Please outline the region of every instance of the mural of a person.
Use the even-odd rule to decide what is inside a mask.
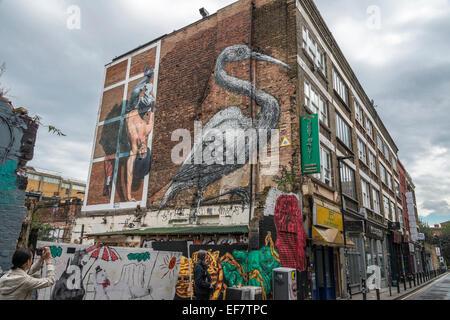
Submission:
[[[153,95],[153,85],[152,81],[154,73],[154,69],[150,69],[147,65],[144,72],[144,77],[134,88],[127,105],[126,114],[126,128],[131,148],[131,152],[127,162],[127,180],[126,185],[127,199],[130,203],[136,201],[131,194],[133,179],[143,179],[149,173],[151,165],[151,150],[148,145],[149,135],[153,129],[154,117],[154,111],[155,99]]]

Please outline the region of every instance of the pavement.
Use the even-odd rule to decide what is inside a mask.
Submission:
[[[406,291],[403,282],[400,283],[400,294],[397,287],[391,287],[389,290],[389,287],[379,289],[380,300],[403,300],[407,298],[412,294],[425,287],[449,275],[449,272],[446,272],[438,276],[429,280],[419,284],[416,281],[416,286],[414,286],[414,282],[411,280],[411,288],[408,280],[406,283]],[[366,300],[377,300],[377,295],[376,290],[371,290],[366,293]],[[352,294],[352,298],[345,298],[340,300],[364,300],[362,293]]]

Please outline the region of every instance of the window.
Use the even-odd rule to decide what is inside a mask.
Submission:
[[[391,189],[392,191],[392,175],[390,173],[386,171],[386,174],[387,184],[390,190]]]
[[[28,179],[36,180],[39,181],[41,180],[41,176],[37,175],[31,174],[28,173],[27,175]]]
[[[342,193],[354,199],[356,199],[356,193],[355,174],[354,170],[353,170],[344,163],[341,163],[341,173],[342,189]]]
[[[390,212],[392,217],[392,221],[395,222],[397,221],[396,216],[395,206],[394,202],[391,201],[390,204]]]
[[[380,214],[381,213],[380,208],[380,196],[379,191],[374,188],[372,188],[373,202],[373,209],[376,213]]]
[[[378,148],[381,152],[382,154],[383,152],[383,142],[381,137],[380,134],[377,134],[377,142]]]
[[[393,158],[392,161],[392,165],[394,170],[397,171],[398,171],[397,166],[396,160]]]
[[[350,126],[342,119],[340,115],[336,114],[336,136],[350,149],[352,149],[351,130]]]
[[[313,88],[309,83],[305,81],[304,85],[305,95],[305,106],[313,113],[319,114],[319,119],[328,126],[329,125],[328,120],[328,107],[326,102],[322,98]]]
[[[354,103],[355,101],[355,119],[359,122],[360,122],[361,125],[363,125],[363,120],[362,111],[361,107],[355,99]]]
[[[394,181],[395,191],[397,196],[400,197],[401,197],[400,189],[399,187],[399,183],[396,181]]]
[[[404,227],[403,216],[403,210],[400,208],[398,208],[398,215],[401,229],[402,228]]]
[[[384,213],[384,217],[387,219],[389,215],[390,206],[389,205],[389,199],[385,196],[383,196],[383,203]]]
[[[386,183],[386,171],[385,167],[381,164],[380,165],[380,177],[382,182],[385,183]]]
[[[369,209],[371,209],[370,192],[369,183],[362,179],[361,178],[362,196],[363,202],[363,206]]]
[[[363,161],[366,165],[367,163],[367,158],[366,147],[364,143],[361,139],[358,138],[357,145],[358,143],[358,149],[359,159]]]
[[[84,191],[85,191],[85,187],[84,186],[74,185],[73,186],[73,190]]]
[[[333,71],[333,87],[334,89],[342,99],[345,103],[347,106],[348,104],[348,89],[342,78],[337,72],[334,68]]]
[[[44,177],[44,182],[52,183],[54,184],[58,184],[60,183],[60,179],[47,177]]]
[[[70,189],[70,184],[64,183],[62,183],[61,187],[65,189]]]
[[[389,153],[389,149],[387,145],[385,143],[384,148],[384,154],[387,160],[390,161]]]
[[[369,152],[369,165],[370,169],[373,173],[377,174],[376,167],[376,158],[375,154],[370,151]]]
[[[321,169],[321,173],[317,174],[314,175],[315,178],[332,187],[332,174],[331,159],[329,151],[324,148],[321,145],[320,147]]]
[[[373,139],[373,127],[371,122],[367,117],[366,120],[366,124],[365,129],[366,127],[366,133],[371,137],[369,138]]]
[[[325,74],[325,57],[323,52],[319,47],[316,41],[312,38],[310,33],[308,29],[305,27],[303,27],[303,47],[306,51],[309,56],[314,62],[315,65],[320,69],[323,74]]]

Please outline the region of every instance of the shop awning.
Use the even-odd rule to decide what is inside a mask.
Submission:
[[[338,229],[314,226],[312,228],[312,243],[315,245],[327,246],[336,247],[344,247],[344,241],[342,233]],[[350,239],[346,239],[347,247],[355,248],[356,246]]]

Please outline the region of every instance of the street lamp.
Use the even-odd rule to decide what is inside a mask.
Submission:
[[[344,160],[348,159],[352,159],[355,157],[352,155],[348,156],[343,156],[337,157],[338,165],[338,169],[339,191],[340,193],[341,211],[343,223],[343,227],[344,249],[345,268],[347,284],[347,289],[350,299],[352,298],[349,277],[348,255],[347,248],[346,236],[345,223],[345,217],[343,201],[342,183],[341,176],[341,162]]]

